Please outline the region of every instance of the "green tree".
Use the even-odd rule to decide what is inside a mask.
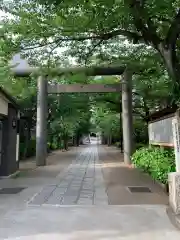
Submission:
[[[9,1],[5,0],[1,5],[1,9],[13,15],[15,18],[8,20],[6,19],[4,23],[4,34],[8,31],[8,35],[13,34],[17,35],[16,41],[12,41],[15,46],[21,45],[21,48],[27,48],[34,49],[40,46],[40,51],[45,53],[46,57],[58,46],[75,48],[76,55],[80,51],[82,55],[91,55],[92,51],[97,48],[102,44],[108,44],[115,45],[122,41],[122,36],[134,43],[142,43],[153,48],[159,56],[170,76],[174,81],[174,83],[179,83],[179,38],[180,4],[179,0],[175,0],[152,1],[148,0],[144,1],[135,0],[121,1],[108,0],[74,1],[70,0],[66,1],[41,0],[36,2],[19,0],[13,1]],[[59,60],[58,54],[56,53],[57,60]],[[42,47],[49,46],[45,49]]]

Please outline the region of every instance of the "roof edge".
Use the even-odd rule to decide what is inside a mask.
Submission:
[[[0,87],[0,91],[10,102],[15,108],[19,109],[20,107],[15,98],[10,95],[1,85]]]
[[[173,105],[173,106],[165,108],[161,110],[154,112],[151,114],[150,115],[148,119],[148,122],[154,121],[159,119],[163,117],[165,117],[174,113],[177,111],[178,107],[177,105]]]

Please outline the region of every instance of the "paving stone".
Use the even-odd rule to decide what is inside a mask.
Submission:
[[[87,175],[86,173],[85,177],[87,178],[91,178],[89,179],[94,178],[94,175],[90,174],[92,175]]]
[[[78,196],[80,191],[80,189],[75,190],[69,189],[68,189],[66,193],[63,195],[68,196]]]
[[[88,190],[89,189],[94,189],[94,185],[92,184],[83,184],[82,187],[83,188]]]
[[[64,179],[64,181],[68,181],[73,179],[75,177],[73,176],[66,176]]]
[[[94,178],[84,178],[83,183],[92,184],[94,183]]]
[[[42,191],[41,191],[33,198],[31,199],[33,200],[30,200],[29,204],[38,205],[40,205],[44,203],[55,189],[57,187],[54,185],[49,185],[51,186],[47,186],[42,189]]]
[[[74,180],[76,181],[72,181],[71,184],[72,185],[81,185],[82,183],[82,181],[80,181]]]
[[[92,199],[94,195],[93,193],[83,193],[81,192],[80,194],[80,198],[91,198]]]
[[[71,183],[70,188],[75,188],[73,189],[77,188],[80,188],[81,186],[81,184],[76,185],[78,184],[74,185],[76,184],[72,184]]]
[[[88,189],[85,190],[81,190],[82,193],[92,193],[94,192]]]
[[[62,198],[61,205],[72,205],[76,204],[76,201],[77,197],[75,196],[63,196]]]
[[[79,205],[92,205],[93,203],[94,202],[90,199],[86,198],[80,198],[77,203]]]
[[[94,191],[94,187],[90,186],[82,186],[82,190],[88,190],[93,192]]]
[[[71,186],[70,184],[69,188],[73,190],[76,190],[81,188],[81,185],[75,186]]]
[[[108,201],[104,199],[94,199],[94,205],[100,205],[100,206],[104,205],[108,205]]]
[[[63,182],[65,181],[61,182],[60,182],[59,186],[69,187],[67,186],[72,182],[70,181]]]
[[[83,183],[82,185],[83,187],[92,188],[94,187],[94,184],[92,183]]]
[[[61,194],[65,194],[67,190],[67,188],[64,188],[57,186],[56,192],[57,191]]]
[[[82,180],[77,182],[72,181],[70,185],[68,186],[71,186],[76,187],[81,186],[83,181]]]
[[[94,197],[94,199],[98,199],[104,201],[102,200],[107,200],[108,198],[108,196],[104,194],[105,195],[99,195],[95,194]]]
[[[40,196],[39,202],[42,203],[46,201],[46,204],[50,204],[59,205],[59,204],[66,205],[70,205],[79,204],[86,205],[99,204],[101,200],[103,204],[107,203],[107,195],[105,191],[104,182],[102,173],[101,168],[95,165],[99,163],[98,158],[97,151],[93,146],[93,151],[91,148],[85,149],[84,153],[78,156],[67,169],[57,176],[62,180],[57,184],[57,187],[53,193],[46,197]],[[78,196],[79,198],[77,202]]]
[[[55,190],[48,199],[49,200],[45,201],[45,204],[49,204],[54,205],[60,204],[63,198],[62,194],[56,190]]]

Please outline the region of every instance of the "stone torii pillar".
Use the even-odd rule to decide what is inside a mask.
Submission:
[[[37,114],[36,133],[36,165],[39,166],[44,166],[46,165],[47,149],[47,94],[48,96],[47,89],[47,78],[42,76],[39,76],[37,82]]]
[[[133,141],[133,123],[132,104],[132,71],[127,68],[125,69],[122,81],[122,119],[123,137],[123,141],[124,159],[124,163],[127,164],[131,164],[131,154],[132,156],[134,146]]]

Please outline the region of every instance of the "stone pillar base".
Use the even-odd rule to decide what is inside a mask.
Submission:
[[[168,177],[169,187],[169,202],[170,206],[174,212],[176,214],[180,214],[180,172],[171,172],[173,173],[169,173]]]

